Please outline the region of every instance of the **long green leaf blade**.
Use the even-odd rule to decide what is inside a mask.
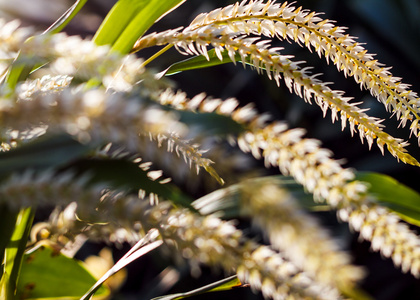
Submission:
[[[42,137],[34,141],[26,144],[24,144],[17,148],[0,154],[0,176],[5,176],[13,172],[21,171],[29,168],[32,169],[39,169],[55,167],[61,165],[63,165],[83,155],[89,150],[88,146],[80,144],[68,135],[58,135],[54,136]]]
[[[228,51],[224,51],[220,54],[222,55],[221,59],[217,56],[215,51],[216,50],[212,49],[208,51],[208,59],[204,56],[201,55],[186,59],[182,61],[174,63],[168,68],[164,71],[159,74],[161,76],[168,76],[176,74],[185,71],[205,68],[219,65],[228,63],[232,63],[232,61],[227,52]],[[241,61],[241,57],[237,54],[235,57],[235,61]]]
[[[420,226],[420,194],[389,176],[377,173],[369,172],[357,172],[357,179],[366,182],[370,184],[369,192],[375,196],[376,200],[396,213],[404,220],[414,225]]]
[[[264,177],[260,177],[249,179],[241,183],[232,185],[226,188],[219,189],[196,200],[191,205],[203,215],[208,215],[216,213],[221,213],[226,218],[236,218],[241,216],[245,216],[241,210],[240,207],[241,188],[248,183],[263,182],[268,182],[273,183],[288,191],[298,201],[300,206],[311,211],[323,211],[330,210],[330,207],[324,204],[314,202],[311,194],[305,192],[304,188],[295,182],[292,178],[283,176],[268,176]]]
[[[11,238],[14,231],[15,226],[18,213],[14,211],[11,211],[9,207],[5,204],[4,203],[0,205],[0,262],[3,262],[5,252],[6,248],[9,243]],[[0,279],[2,276],[2,274],[0,270]]]
[[[5,252],[4,265],[4,272],[7,276],[3,276],[1,289],[6,288],[6,295],[10,296],[15,294],[16,289],[21,269],[21,266],[26,245],[34,217],[34,210],[31,208],[25,208],[20,211],[17,217],[15,229],[8,245]]]
[[[113,45],[130,22],[140,10],[144,8],[147,4],[148,0],[119,0],[113,7],[108,14],[97,31],[93,38],[93,42],[97,45]]]
[[[205,293],[229,290],[243,286],[239,279],[234,275],[224,279],[191,291],[187,292],[168,295],[163,296],[152,299],[153,300],[174,300],[183,299],[188,297],[195,296]]]
[[[85,4],[88,0],[77,0],[66,12],[47,29],[43,34],[54,34],[62,31],[67,25],[77,14]]]
[[[133,46],[138,39],[157,21],[165,15],[187,0],[168,0],[164,1],[158,0],[150,0],[147,4],[143,9],[141,9],[124,30],[113,45],[112,49],[121,53],[126,54],[130,52]]]
[[[153,180],[148,177],[148,172],[143,170],[135,163],[122,159],[83,159],[71,165],[71,170],[84,174],[86,172],[90,173],[91,183],[106,182],[114,188],[124,188],[134,190],[142,189],[148,194],[152,193],[164,199],[171,200],[177,205],[190,207],[192,200],[189,196],[185,195],[178,187],[169,183],[163,184],[159,183],[159,180]]]

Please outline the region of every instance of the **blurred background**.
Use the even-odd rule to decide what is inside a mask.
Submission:
[[[286,121],[290,127],[306,127],[308,137],[320,139],[324,147],[332,150],[336,159],[344,159],[346,166],[361,171],[374,171],[389,175],[420,192],[420,168],[399,163],[387,152],[384,157],[376,146],[371,150],[356,137],[351,137],[348,130],[341,132],[340,123],[332,124],[330,114],[324,119],[319,107],[307,104],[301,99],[291,94],[285,86],[278,87],[265,76],[232,64],[228,64],[201,70],[186,72],[171,76],[178,88],[183,90],[191,97],[204,91],[209,95],[222,98],[235,97],[245,104],[249,102],[255,103],[260,112],[268,112],[277,119]],[[404,83],[411,84],[414,91],[420,92],[420,0],[299,0],[297,4],[314,11],[325,13],[321,17],[336,21],[337,25],[348,27],[348,33],[363,43],[370,53],[376,53],[376,58],[387,66],[394,67],[391,71],[395,76],[402,77]],[[358,243],[356,235],[348,234],[348,247],[354,254],[355,262],[368,268],[369,274],[362,286],[375,299],[387,300],[398,299],[420,299],[420,281],[395,269],[390,259],[382,260],[379,254],[370,252],[368,243]],[[345,91],[347,95],[363,102],[362,107],[370,108],[368,114],[385,119],[386,131],[395,137],[399,137],[410,141],[409,151],[415,158],[420,159],[420,149],[415,138],[409,139],[409,130],[398,128],[398,122],[387,113],[384,107],[366,91],[362,91],[352,78],[347,79],[331,65],[301,46],[277,40],[274,44],[285,48],[282,53],[295,55],[297,61],[306,61],[308,66],[314,66],[313,73],[322,73],[321,79],[326,82],[333,82],[332,88]],[[11,19],[19,18],[24,25],[36,26],[42,32],[75,2],[64,0],[0,0],[0,17]],[[136,262],[130,267],[126,283],[114,299],[146,299],[154,296],[150,279],[162,271],[159,267],[164,265],[160,256],[151,256],[149,260]],[[236,2],[223,0],[188,0],[182,7],[168,15],[150,30],[157,31],[188,25],[198,13],[212,10]],[[79,16],[65,30],[70,34],[77,34],[87,37],[92,36],[116,0],[89,0]],[[191,279],[188,271],[184,270],[179,283],[172,286],[167,292],[184,291],[211,282],[215,272],[203,269],[204,279]],[[170,64],[185,58],[173,49],[149,65],[158,71],[166,69]],[[201,299],[237,297],[244,300],[252,294],[247,288],[235,293],[230,292],[197,297]],[[320,214],[321,221],[332,229],[346,230],[346,225],[338,224],[333,213]],[[138,54],[146,58],[159,49],[148,49]],[[90,245],[90,250],[94,251],[104,245]],[[115,259],[124,252],[125,248],[115,252]]]

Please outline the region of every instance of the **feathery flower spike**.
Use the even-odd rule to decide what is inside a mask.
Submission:
[[[171,30],[160,33],[153,33],[141,39],[139,44],[154,45],[173,44],[183,53],[191,55],[203,55],[207,57],[207,47],[211,44],[219,55],[223,51],[228,51],[230,57],[235,63],[235,55],[239,54],[243,63],[249,62],[258,70],[264,68],[270,78],[274,78],[279,85],[281,76],[283,76],[287,87],[310,104],[312,99],[320,106],[325,116],[328,107],[332,112],[332,121],[340,119],[343,130],[348,120],[351,133],[358,131],[362,141],[366,139],[370,148],[376,138],[376,143],[383,152],[384,144],[392,155],[405,163],[420,165],[406,150],[407,143],[400,139],[394,138],[382,130],[381,120],[367,115],[364,110],[357,107],[357,103],[350,103],[351,98],[343,97],[343,92],[332,90],[324,83],[308,73],[308,68],[299,68],[299,63],[292,62],[289,56],[280,55],[277,48],[270,48],[265,41],[260,41],[256,38],[246,38],[227,33],[225,27],[217,29],[208,26],[194,30],[185,29],[181,32]]]
[[[245,131],[237,139],[239,147],[245,152],[251,152],[256,159],[264,158],[266,166],[278,167],[283,174],[293,176],[295,180],[313,194],[316,201],[326,201],[329,205],[338,210],[338,217],[342,220],[348,222],[353,229],[361,232],[361,237],[372,242],[373,249],[382,253],[387,257],[391,257],[397,266],[401,265],[401,256],[404,255],[406,261],[411,263],[411,273],[417,277],[420,272],[420,240],[397,216],[386,209],[374,203],[368,194],[368,187],[362,182],[354,181],[355,175],[350,169],[343,169],[340,162],[332,159],[332,153],[325,149],[320,148],[320,142],[313,139],[303,139],[304,129],[287,129],[287,125],[279,122],[267,123],[269,117],[265,115],[259,115],[249,106],[237,108],[238,102],[234,99],[228,99],[224,101],[206,99],[202,95],[189,99],[182,93],[173,94],[169,89],[161,94],[161,101],[185,110],[200,111],[206,101],[214,101],[213,105],[208,105],[217,113],[229,115],[236,121],[245,127]],[[376,232],[377,239],[365,232],[373,232],[372,222],[369,218],[376,215],[381,215],[380,227]],[[388,233],[390,235],[385,242],[381,242]],[[176,99],[172,105],[172,99]]]
[[[103,141],[107,138],[109,142],[121,143],[130,150],[137,150],[138,145],[136,143],[138,134],[156,134],[165,133],[176,130],[180,134],[185,133],[185,126],[179,123],[175,115],[164,111],[158,105],[150,103],[134,93],[130,94],[118,93],[107,93],[102,88],[83,92],[76,88],[67,88],[59,92],[44,95],[40,94],[35,95],[31,100],[20,100],[16,102],[12,99],[5,99],[0,110],[2,128],[6,129],[10,127],[19,132],[40,124],[47,124],[50,130],[63,130],[76,137],[82,142],[97,141]]]
[[[45,206],[60,200],[59,206],[67,206],[61,215],[56,210],[50,219],[59,231],[67,234],[77,228],[83,228],[77,224],[86,220],[91,224],[98,221],[105,225],[99,226],[92,225],[87,232],[90,237],[96,230],[102,231],[102,237],[107,232],[111,234],[111,241],[116,242],[127,238],[127,231],[137,231],[141,235],[154,228],[158,229],[163,239],[170,245],[175,245],[178,252],[196,266],[200,263],[221,267],[227,272],[237,271],[241,280],[249,283],[254,289],[261,290],[265,296],[280,299],[287,295],[312,299],[339,299],[339,293],[334,288],[317,283],[279,255],[265,246],[261,246],[245,238],[239,230],[235,228],[231,222],[223,221],[214,216],[201,216],[186,209],[173,209],[171,203],[163,202],[151,207],[150,202],[116,191],[103,192],[103,187],[85,189],[83,180],[79,178],[79,182],[75,182],[72,174],[64,174],[57,177],[51,171],[38,175],[28,172],[20,176],[15,176],[0,186],[1,199],[9,205],[13,205],[17,208],[28,205]]]
[[[340,251],[338,245],[330,238],[328,233],[308,214],[298,208],[296,199],[288,192],[280,187],[275,182],[264,181],[266,182],[248,181],[244,182],[240,187],[241,210],[247,213],[267,234],[273,247],[280,250],[289,260],[318,280],[332,286],[341,287],[350,287],[363,276],[360,269],[349,264],[350,258],[348,254]],[[317,245],[315,249],[312,245]]]
[[[408,89],[409,85],[402,83],[400,78],[393,76],[389,68],[374,59],[374,55],[368,53],[361,43],[355,42],[356,38],[346,34],[346,28],[334,25],[332,21],[320,19],[319,13],[295,7],[287,2],[281,4],[274,1],[245,1],[206,13],[200,14],[184,31],[201,30],[210,26],[216,30],[222,28],[229,34],[242,34],[263,35],[271,38],[276,37],[282,40],[293,41],[302,46],[306,46],[310,50],[314,49],[317,53],[336,65],[338,70],[344,72],[345,76],[352,76],[361,87],[366,89],[400,120],[404,127],[408,120],[412,122],[410,128],[412,133],[417,136],[420,146],[420,134],[419,130],[420,112],[419,97],[416,93]]]
[[[47,124],[50,130],[63,130],[74,136],[81,142],[112,142],[125,147],[128,151],[141,152],[143,144],[140,135],[146,135],[161,142],[163,138],[167,140],[171,150],[175,149],[178,155],[182,154],[189,165],[193,164],[198,171],[201,167],[223,185],[223,181],[211,165],[212,161],[204,157],[198,148],[190,145],[181,139],[187,132],[186,126],[177,121],[177,117],[174,113],[166,111],[159,105],[147,100],[134,92],[130,93],[108,93],[102,89],[90,90],[84,93],[77,88],[66,88],[59,92],[43,94],[38,92],[33,94],[32,85],[39,85],[39,80],[28,84],[29,88],[22,87],[24,97],[31,93],[32,99],[21,99],[15,103],[5,102],[0,110],[1,124],[5,129],[12,128],[20,134],[34,125]],[[6,131],[2,136],[8,136]],[[43,90],[42,83],[39,88]]]
[[[245,238],[239,230],[235,228],[231,222],[223,221],[213,215],[202,217],[185,210],[174,210],[162,215],[159,229],[163,238],[174,242],[179,251],[194,264],[199,262],[214,266],[220,266],[227,272],[236,271],[241,281],[250,284],[253,289],[261,290],[264,296],[276,299],[282,299],[287,296],[308,299],[339,299],[340,296],[336,289],[322,284],[318,284],[302,273],[294,266],[268,247],[259,245]],[[307,285],[306,280],[311,283]]]
[[[18,20],[16,20],[6,23],[5,19],[0,19],[0,59],[2,60],[7,59],[11,60],[15,58],[20,49],[27,38],[34,34],[34,30],[30,28],[23,28],[19,27],[20,23]]]

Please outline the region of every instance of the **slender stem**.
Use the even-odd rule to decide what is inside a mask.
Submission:
[[[156,53],[145,61],[143,62],[142,67],[146,66],[148,64],[155,59],[164,53],[172,47],[173,47],[173,44],[169,44],[163,48]]]
[[[15,228],[17,216],[18,216],[18,212],[13,211],[8,208],[4,203],[0,207],[0,264],[3,264],[3,260],[5,255],[6,248],[9,243]],[[0,272],[0,279],[4,275]]]
[[[87,293],[80,298],[80,300],[88,300],[97,290],[101,286],[103,282],[130,263],[135,260],[162,245],[164,241],[160,240],[155,240],[159,235],[158,231],[153,229],[147,233],[145,237],[136,243],[121,259],[99,279],[90,289]]]
[[[27,241],[33,221],[35,213],[34,208],[25,208],[20,210],[16,220],[16,226],[5,252],[4,263],[4,269],[3,271],[7,277],[2,278],[6,280],[3,287],[7,289],[6,295],[8,295],[7,299],[13,299],[17,296],[15,294],[23,257],[26,246]]]

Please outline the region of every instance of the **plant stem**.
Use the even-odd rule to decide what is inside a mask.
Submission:
[[[142,67],[144,67],[152,61],[164,53],[168,50],[174,45],[170,44],[166,46],[160,50],[152,56],[143,62]]]

